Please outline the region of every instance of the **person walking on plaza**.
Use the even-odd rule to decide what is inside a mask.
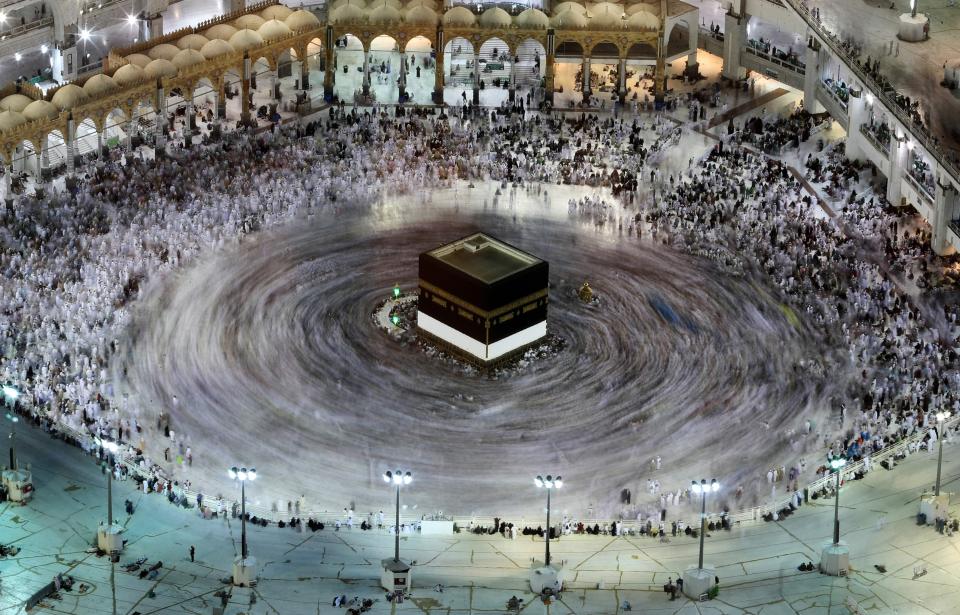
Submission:
[[[190,561],[193,562],[195,561],[195,546],[191,545],[189,549]]]

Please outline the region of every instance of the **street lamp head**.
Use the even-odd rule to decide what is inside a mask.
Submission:
[[[403,484],[405,485],[409,485],[412,481],[412,475],[409,471],[404,474],[403,479]]]
[[[717,480],[716,479],[712,479],[711,481],[710,488],[712,492],[716,492],[719,490],[720,486]]]
[[[557,476],[554,480],[554,484],[555,488],[562,488],[563,484],[563,482],[561,476]]]
[[[17,389],[12,386],[8,385],[3,385],[2,388],[3,395],[10,401],[15,401],[19,397],[19,393]]]
[[[232,467],[228,470],[228,474],[231,480],[236,480],[238,477],[239,469],[235,466],[233,467]]]
[[[392,472],[388,471],[384,471],[383,478],[386,483],[391,483],[393,479],[392,476]]]
[[[247,472],[247,479],[251,481],[255,481],[257,477],[257,473],[255,468],[250,468]]]
[[[547,489],[553,488],[554,484],[552,475],[547,475],[544,480],[544,484]]]
[[[846,465],[847,461],[845,457],[838,455],[834,455],[832,456],[828,456],[828,462],[830,467],[834,470],[838,470]]]
[[[693,480],[691,484],[691,490],[693,493],[698,494],[701,492],[701,487],[700,485],[697,481]]]
[[[137,20],[137,19],[136,15],[132,14],[128,15],[127,16],[127,20],[128,24],[132,25],[136,24]]]
[[[244,467],[242,467],[237,474],[238,479],[241,481],[246,481],[248,477],[247,469]]]
[[[544,487],[544,482],[542,476],[538,475],[534,480],[535,484],[538,488],[540,488]]]

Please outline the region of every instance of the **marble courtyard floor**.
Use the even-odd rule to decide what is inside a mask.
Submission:
[[[574,576],[560,600],[546,606],[530,592],[525,578],[533,560],[542,556],[543,541],[460,534],[450,537],[405,536],[401,543],[402,556],[415,561],[413,597],[402,604],[386,603],[378,584],[380,559],[392,553],[392,537],[386,533],[326,529],[315,533],[298,533],[288,528],[248,528],[250,550],[261,562],[260,582],[253,590],[231,588],[224,580],[239,546],[240,527],[235,520],[204,520],[155,496],[144,496],[129,482],[114,483],[115,514],[126,527],[127,547],[116,567],[88,552],[105,511],[105,480],[93,459],[33,428],[20,428],[18,458],[32,465],[38,495],[27,507],[5,504],[0,509],[0,542],[21,547],[17,557],[0,559],[0,613],[19,613],[24,600],[59,572],[68,573],[79,582],[59,600],[47,600],[32,613],[119,613],[211,613],[219,591],[231,592],[227,613],[300,615],[346,612],[329,605],[337,593],[377,599],[371,613],[504,614],[506,601],[514,595],[524,599],[522,613],[618,614],[625,600],[639,613],[881,613],[888,614],[955,613],[960,594],[960,540],[942,536],[929,527],[916,527],[915,516],[921,491],[932,483],[936,469],[935,455],[914,454],[892,471],[879,469],[843,488],[841,503],[841,537],[850,544],[852,571],[845,579],[796,570],[800,562],[817,561],[821,546],[830,539],[834,500],[813,501],[783,522],[751,523],[707,537],[706,562],[716,565],[721,589],[719,597],[711,602],[669,601],[661,586],[696,560],[698,543],[690,537],[671,538],[667,544],[647,537],[571,536],[552,543],[553,558],[563,560]],[[157,579],[149,581],[123,571],[122,565],[141,557],[164,562]],[[944,489],[956,489],[960,475],[956,444],[944,449]],[[122,515],[124,499],[135,501],[135,515]],[[188,546],[196,545],[196,563],[189,562]],[[437,582],[446,586],[442,594],[432,590]],[[920,567],[927,573],[914,579]],[[886,566],[884,575],[873,566]]]

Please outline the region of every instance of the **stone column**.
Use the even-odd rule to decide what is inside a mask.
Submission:
[[[804,108],[811,114],[816,114],[821,113],[825,110],[822,104],[818,102],[816,95],[821,73],[821,58],[827,58],[825,49],[819,49],[820,46],[814,38],[809,41],[813,46],[807,45],[805,61],[806,62],[804,78],[803,101]]]
[[[226,117],[226,79],[225,75],[221,75],[218,82],[218,87],[216,111],[217,120],[224,120]]]
[[[909,162],[909,149],[906,141],[902,142],[896,138],[895,131],[891,131],[891,144],[889,157],[890,165],[890,172],[887,184],[886,197],[889,203],[899,207],[902,196],[902,188],[903,174],[907,171]]]
[[[944,172],[938,172],[942,177],[937,178],[936,185],[933,218],[930,222],[932,228],[931,243],[932,250],[941,256],[953,254],[955,250],[953,246],[947,242],[948,225],[951,221],[960,217],[960,194],[955,186],[949,183],[949,176]]]
[[[185,119],[186,121],[184,129],[184,146],[189,148],[192,144],[192,130],[194,119],[193,115],[194,111],[193,99],[192,96],[186,100],[186,110]]]
[[[49,168],[50,164],[49,159],[48,142],[49,140],[47,135],[43,135],[42,139],[40,157],[39,161],[40,165],[40,176],[44,177],[46,172]]]
[[[68,176],[73,176],[75,171],[75,130],[76,132],[75,122],[71,114],[68,118],[67,127],[67,135],[65,135],[66,165]]]
[[[302,90],[306,91],[310,89],[309,74],[309,60],[305,55],[305,59],[300,62],[301,72],[301,76],[300,81]]]
[[[865,95],[860,84],[849,80],[850,92],[847,111],[849,120],[847,129],[846,154],[849,159],[861,160],[865,159],[864,148],[865,138],[860,131],[860,126],[868,121]],[[854,95],[854,89],[860,90],[858,95]]]
[[[363,56],[363,66],[362,89],[363,96],[368,96],[370,91],[369,57],[369,49],[364,49]]]
[[[547,39],[546,58],[543,60],[546,62],[544,83],[546,100],[552,105],[554,101],[555,79],[555,32],[552,28],[547,31]]]
[[[241,103],[241,120],[242,124],[247,125],[251,123],[250,105],[251,79],[251,60],[246,52],[243,61],[243,73],[241,81],[241,94],[242,98]]]
[[[590,57],[585,55],[583,58],[582,67],[582,84],[583,104],[586,105],[589,101],[592,92],[591,83],[591,61]]]
[[[328,102],[332,101],[334,97],[335,69],[334,64],[335,54],[333,28],[329,25],[326,30],[324,50],[325,54],[324,91],[324,99]]]
[[[432,96],[433,104],[442,105],[444,101],[444,72],[445,44],[444,35],[442,27],[438,27],[436,37],[435,68],[435,82]]]
[[[741,66],[740,55],[747,40],[747,26],[750,16],[746,14],[738,15],[731,9],[725,14],[724,31],[724,39],[722,76],[728,79],[735,80],[743,79],[746,75],[746,70]]]
[[[12,159],[13,155],[11,152],[10,158],[10,162],[6,164],[4,183],[5,181],[5,201],[8,206],[12,205],[13,201],[12,182],[12,178],[14,170]]]
[[[155,155],[161,156],[165,152],[166,138],[167,106],[165,91],[158,79],[157,88],[156,135],[155,147]]]
[[[626,101],[627,90],[626,87],[626,58],[620,58],[618,65],[618,92],[619,102],[623,105]]]
[[[127,127],[125,145],[127,151],[130,152],[132,151],[132,140],[133,134],[135,130],[135,113],[131,111],[131,117],[128,122]]]
[[[508,99],[510,102],[514,102],[516,97],[516,80],[515,82],[516,64],[515,60],[519,57],[516,55],[512,55],[510,62],[510,67],[508,89]]]
[[[692,53],[688,54],[687,59],[687,63],[685,71],[688,77],[695,78],[699,74],[699,70],[698,57],[697,51],[693,51]]]
[[[147,18],[146,37],[145,35],[146,40],[150,40],[158,38],[163,35],[163,18],[161,13],[157,13],[152,15],[148,15]]]
[[[480,100],[480,67],[479,63],[480,55],[479,49],[476,49],[474,55],[474,67],[473,69],[474,75],[473,104],[479,104]]]
[[[407,72],[408,68],[407,61],[407,57],[405,53],[401,52],[400,55],[400,71],[398,77],[398,102],[403,102],[406,96]]]

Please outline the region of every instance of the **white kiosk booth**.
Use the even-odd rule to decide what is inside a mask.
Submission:
[[[383,588],[390,592],[399,590],[405,592],[409,591],[412,586],[412,572],[410,566],[403,561],[392,558],[387,558],[382,560],[382,567],[381,584]]]

